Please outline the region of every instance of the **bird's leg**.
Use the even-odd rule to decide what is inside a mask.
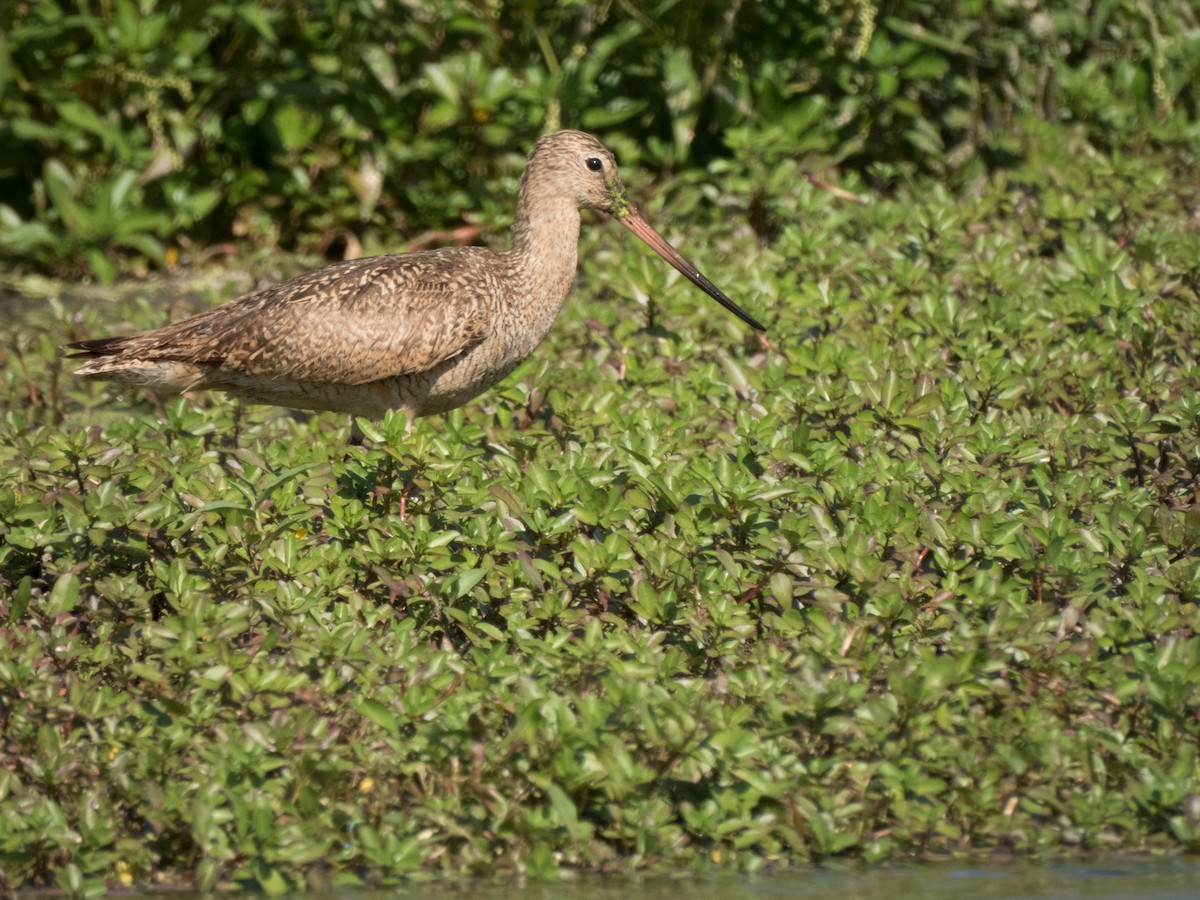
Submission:
[[[394,492],[393,488],[395,475],[395,459],[389,456],[385,478],[386,482],[386,487],[381,486],[377,487],[377,493],[383,500],[385,515],[390,514],[392,496]],[[398,516],[402,522],[407,522],[407,502],[412,491],[415,486],[415,472],[411,472],[398,492],[399,501]]]
[[[402,522],[407,522],[407,501],[414,484],[415,470],[408,475],[400,492],[398,516]],[[403,437],[406,439],[411,435],[413,423],[415,417],[410,410],[404,410],[405,424]],[[389,453],[389,459],[394,460],[395,456]],[[389,492],[393,483],[389,478]]]
[[[386,458],[383,468],[382,477],[376,484],[373,494],[382,500],[385,515],[390,514],[399,457],[405,441],[411,433],[414,416],[410,410],[405,409],[388,414],[371,435],[372,440],[378,450],[382,450]],[[399,495],[399,515],[402,521],[406,521],[408,497],[413,487],[415,476],[415,471],[408,476]],[[355,421],[352,426],[351,440],[362,444],[368,437]],[[399,428],[398,416],[402,416],[403,427]]]
[[[399,517],[402,522],[407,522],[406,514],[407,512],[407,500],[413,485],[413,480],[411,476],[406,481],[402,489],[400,494]]]
[[[384,469],[384,477],[383,484],[376,484],[376,493],[382,499],[384,515],[390,515],[392,488],[395,476],[395,458],[388,453]],[[404,504],[402,499],[401,510],[401,519],[404,520]]]
[[[232,416],[232,426],[233,424],[232,437],[233,449],[236,450],[240,448],[240,442],[242,418],[244,410],[244,405],[240,402],[235,401]]]

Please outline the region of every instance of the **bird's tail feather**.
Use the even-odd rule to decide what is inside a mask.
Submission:
[[[74,359],[80,358],[95,359],[120,355],[128,341],[127,337],[108,337],[106,338],[92,339],[68,343],[64,348],[75,352],[67,354],[67,358]]]

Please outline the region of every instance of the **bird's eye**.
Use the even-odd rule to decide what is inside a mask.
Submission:
[[[591,171],[598,172],[602,170],[603,164],[601,160],[597,157],[590,157],[586,159],[586,165]]]

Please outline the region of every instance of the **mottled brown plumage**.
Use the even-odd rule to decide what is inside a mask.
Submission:
[[[87,340],[67,345],[89,360],[75,374],[169,392],[203,389],[223,390],[250,401],[295,408],[331,410],[378,418],[389,409],[403,409],[411,417],[443,412],[461,405],[505,377],[536,348],[558,315],[574,278],[581,209],[594,208],[609,212],[718,302],[760,331],[764,328],[725,296],[656,233],[627,200],[612,154],[589,134],[567,130],[542,137],[528,158],[519,193],[511,250],[499,254],[482,248],[451,248],[367,258],[328,266],[175,324],[129,336]]]

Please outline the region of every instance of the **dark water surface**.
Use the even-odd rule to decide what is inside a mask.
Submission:
[[[841,870],[809,869],[763,875],[704,879],[582,879],[576,883],[530,886],[520,890],[486,889],[462,893],[485,900],[701,900],[775,900],[780,897],[801,900],[985,900],[1015,900],[1085,898],[1115,900],[1200,900],[1200,860],[1140,860],[987,867],[949,864]],[[421,900],[447,896],[444,892],[400,891],[389,895],[397,900]],[[382,900],[381,893],[369,900]]]
[[[590,876],[556,882],[523,885],[491,882],[469,882],[364,890],[324,891],[301,895],[306,900],[503,900],[779,900],[786,897],[801,900],[1061,900],[1092,897],[1096,900],[1200,900],[1200,857],[1145,858],[1138,857],[1102,860],[994,865],[954,863],[866,868],[809,868],[759,875],[723,875],[704,878]],[[182,900],[182,894],[121,894],[123,898]],[[261,900],[265,894],[233,895]]]
[[[1138,859],[990,866],[951,863],[863,869],[807,869],[753,876],[720,876],[709,878],[614,878],[590,877],[559,883],[516,886],[491,885],[397,889],[393,891],[359,891],[328,895],[335,900],[430,900],[460,896],[490,900],[722,900],[819,900],[1034,900],[1066,900],[1070,898],[1102,898],[1106,900],[1200,900],[1200,858]]]

